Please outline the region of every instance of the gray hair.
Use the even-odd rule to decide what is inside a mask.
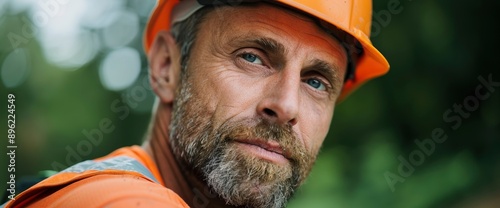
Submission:
[[[181,80],[184,79],[187,73],[187,67],[190,53],[192,46],[196,39],[200,24],[204,18],[208,13],[215,8],[207,6],[196,12],[186,19],[180,22],[174,24],[171,28],[170,32],[176,41],[177,45],[180,49],[180,53],[181,61],[180,59],[181,69]]]

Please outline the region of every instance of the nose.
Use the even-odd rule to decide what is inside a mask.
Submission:
[[[299,100],[300,80],[300,76],[294,76],[290,74],[282,74],[277,82],[275,81],[270,83],[263,93],[262,99],[260,101],[257,106],[258,114],[264,118],[276,123],[281,124],[288,124],[292,126],[297,123],[299,108]]]

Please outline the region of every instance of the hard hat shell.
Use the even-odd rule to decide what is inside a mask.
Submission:
[[[343,100],[345,97],[362,84],[369,80],[387,73],[389,69],[389,64],[382,54],[373,46],[369,38],[372,18],[372,0],[275,0],[274,2],[291,7],[308,14],[332,25],[356,38],[363,48],[363,54],[358,59],[354,66],[356,66],[354,76],[352,79],[347,80],[343,87],[339,100]],[[171,14],[173,9],[181,0],[158,0],[153,12],[147,24],[144,37],[144,46],[147,53],[157,33],[162,30],[169,30],[171,25]]]

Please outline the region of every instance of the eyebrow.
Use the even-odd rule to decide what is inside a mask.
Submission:
[[[264,50],[270,52],[268,53],[276,54],[280,54],[282,55],[286,53],[286,48],[285,46],[274,39],[266,37],[264,37],[257,33],[251,32],[244,35],[235,37],[231,40],[231,42],[243,44],[247,43],[248,44],[255,44],[262,48]]]
[[[234,37],[229,40],[229,44],[235,47],[239,47],[242,45],[244,45],[261,49],[266,55],[270,57],[271,65],[276,69],[280,70],[284,68],[285,64],[285,55],[287,51],[286,47],[275,39],[267,37],[261,33],[255,32],[250,32],[248,33]]]
[[[265,50],[270,52],[274,54],[285,54],[286,50],[283,44],[280,43],[273,39],[264,37],[259,37],[249,41],[256,43],[259,45]]]

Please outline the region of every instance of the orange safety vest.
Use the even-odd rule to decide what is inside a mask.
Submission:
[[[129,207],[189,207],[179,196],[170,189],[166,188],[156,165],[146,152],[138,146],[127,147],[121,148],[108,155],[98,159],[81,162],[64,170],[59,173],[44,180],[21,193],[12,200],[1,206],[6,208],[17,207]]]

